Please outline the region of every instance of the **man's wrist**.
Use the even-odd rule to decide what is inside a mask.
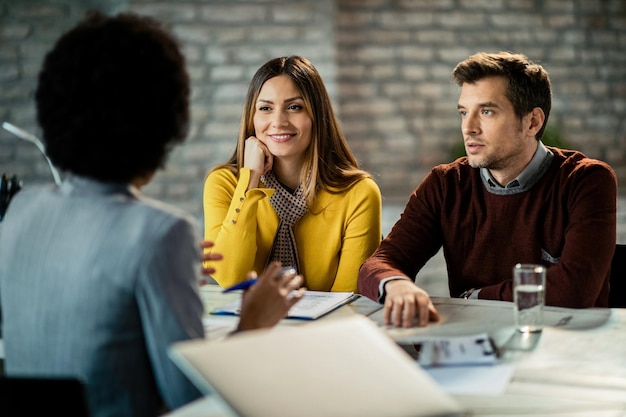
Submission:
[[[385,287],[387,283],[392,281],[399,280],[411,280],[408,278],[409,277],[396,275],[397,276],[391,276],[384,279],[379,283],[379,297],[377,301],[382,304],[384,303],[386,296],[386,289]]]

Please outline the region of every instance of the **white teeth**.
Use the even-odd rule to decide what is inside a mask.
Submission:
[[[273,138],[278,140],[282,140],[287,139],[292,135],[272,135]]]

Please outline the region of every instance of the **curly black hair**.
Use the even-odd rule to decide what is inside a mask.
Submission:
[[[41,127],[48,157],[61,169],[103,181],[126,182],[163,167],[170,151],[175,145],[184,141],[188,131],[190,86],[184,58],[176,39],[154,19],[129,13],[109,17],[99,12],[92,11],[76,26],[61,37],[45,57],[35,95],[38,121]]]

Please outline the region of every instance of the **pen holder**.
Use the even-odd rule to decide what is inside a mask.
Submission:
[[[9,204],[14,195],[20,190],[22,189],[23,185],[22,181],[15,175],[10,177],[6,174],[3,173],[0,179],[0,222],[3,220]]]

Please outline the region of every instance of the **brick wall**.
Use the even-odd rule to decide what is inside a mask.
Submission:
[[[550,73],[553,82],[554,98],[550,124],[559,129],[571,146],[612,164],[626,181],[626,3],[622,1],[448,0],[429,1],[339,0],[336,20],[338,81],[341,116],[352,145],[367,169],[379,174],[378,180],[387,195],[407,194],[432,165],[450,160],[450,149],[461,140],[458,116],[455,111],[459,89],[451,80],[450,74],[456,63],[477,51],[508,51],[521,52],[542,63]]]
[[[317,0],[265,1],[251,0],[160,1],[136,0],[0,0],[0,120],[16,124],[38,134],[32,97],[41,60],[56,38],[83,16],[85,10],[94,6],[108,13],[131,10],[157,17],[175,32],[183,44],[193,82],[192,129],[186,144],[173,152],[166,170],[158,174],[144,192],[189,210],[200,218],[203,176],[211,166],[227,159],[234,149],[243,100],[249,79],[258,67],[272,57],[298,53],[311,59],[324,78],[352,147],[364,168],[373,173],[386,199],[404,199],[433,165],[451,160],[451,148],[461,140],[456,105],[459,91],[449,77],[454,64],[478,50],[522,52],[544,64],[553,79],[554,99],[551,122],[572,146],[613,165],[624,185],[626,181],[626,3],[621,0]],[[34,147],[0,130],[0,172],[19,174],[27,185],[51,180],[45,162]]]

